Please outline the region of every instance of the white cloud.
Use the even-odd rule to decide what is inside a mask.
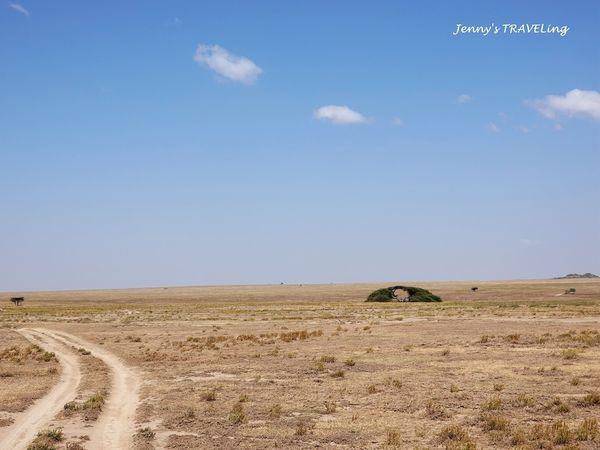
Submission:
[[[255,79],[264,71],[248,58],[235,55],[223,48],[217,45],[207,45],[199,44],[193,59],[199,64],[205,64],[211,69],[220,75],[231,80],[245,84],[252,84],[257,80]]]
[[[30,14],[28,10],[24,7],[22,5],[15,3],[11,3],[13,4],[9,4],[9,7],[18,12],[28,17],[30,16]]]
[[[496,133],[500,132],[500,128],[493,122],[490,122],[486,127],[488,130],[494,133]]]
[[[399,127],[403,127],[405,124],[403,120],[401,118],[397,117],[393,117],[392,120],[392,124]]]
[[[466,94],[462,94],[457,97],[457,102],[461,104],[463,104],[471,101],[472,99],[472,97],[470,95]]]
[[[600,92],[596,91],[586,91],[577,89],[573,89],[563,96],[559,95],[548,95],[541,99],[527,101],[526,103],[535,109],[541,114],[547,118],[554,119],[561,115],[565,115],[569,117],[577,115],[587,115],[591,117],[595,120],[600,120]]]
[[[361,114],[353,110],[346,106],[328,105],[327,106],[323,106],[314,111],[313,116],[320,120],[327,120],[337,124],[359,124],[367,122],[367,119]]]

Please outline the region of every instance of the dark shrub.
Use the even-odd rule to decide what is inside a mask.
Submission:
[[[394,295],[393,291],[389,288],[382,288],[384,289],[379,289],[371,293],[368,297],[366,301],[369,302],[388,302],[397,301],[397,299]]]
[[[424,289],[416,287],[404,286],[393,286],[387,288],[379,289],[371,293],[366,300],[368,302],[390,302],[397,301],[420,302],[442,302],[441,298]],[[399,300],[395,293],[398,290],[404,290],[408,295],[408,297]]]

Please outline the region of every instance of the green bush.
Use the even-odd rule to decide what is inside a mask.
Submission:
[[[366,300],[368,302],[387,302],[400,301],[395,294],[395,290],[404,290],[408,295],[406,301],[411,302],[441,302],[442,300],[440,297],[433,294],[429,291],[421,288],[408,286],[393,286],[391,287],[379,289],[371,293]]]
[[[392,290],[388,288],[382,288],[384,289],[379,289],[371,293],[368,297],[366,301],[369,302],[390,302],[398,300],[394,295]]]

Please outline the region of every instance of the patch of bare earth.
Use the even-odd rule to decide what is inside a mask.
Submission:
[[[0,328],[0,428],[10,425],[13,421],[14,413],[21,412],[32,405],[35,400],[41,397],[57,382],[59,375],[59,364],[54,355],[31,343],[21,335],[8,328]]]
[[[75,444],[85,448],[89,438],[89,434],[103,411],[106,399],[110,391],[110,375],[109,368],[89,350],[80,346],[71,346],[69,350],[77,355],[80,363],[81,377],[76,397],[65,402],[63,409],[56,417],[50,426],[62,429],[65,443],[76,448]]]

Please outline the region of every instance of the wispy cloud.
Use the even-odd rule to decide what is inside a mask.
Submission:
[[[405,124],[403,120],[401,118],[397,117],[393,117],[391,122],[394,126],[403,127]]]
[[[471,101],[472,101],[472,97],[470,95],[466,94],[462,94],[457,97],[457,102],[461,104],[467,103]]]
[[[495,133],[499,133],[500,132],[500,128],[493,122],[489,122],[486,127],[488,131]]]
[[[525,134],[529,133],[531,130],[531,129],[525,126],[521,125],[520,124],[517,128],[519,131]]]
[[[359,124],[367,122],[367,118],[360,113],[351,109],[347,106],[329,105],[321,107],[314,111],[313,116],[320,120],[326,120],[336,124]]]
[[[199,44],[193,59],[199,64],[208,66],[212,70],[221,76],[234,81],[249,85],[254,83],[263,70],[259,67],[251,60],[246,57],[234,55],[227,50],[217,45],[209,45]]]
[[[9,7],[18,12],[28,17],[30,16],[30,12],[23,6],[20,4],[15,3],[11,3],[10,5],[9,3]]]
[[[600,92],[596,91],[589,91],[574,89],[563,95],[548,95],[541,99],[529,100],[525,102],[544,116],[551,119],[555,119],[562,115],[570,117],[578,115],[586,115],[596,120],[600,121]]]

